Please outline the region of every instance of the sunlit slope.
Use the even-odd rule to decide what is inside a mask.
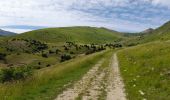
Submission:
[[[27,32],[17,36],[15,37],[22,38],[30,38],[50,43],[57,43],[70,42],[87,43],[109,43],[113,42],[122,38],[121,34],[117,32],[109,30],[104,28],[86,27],[67,27],[63,28],[51,28],[43,29]]]
[[[146,42],[154,41],[158,40],[163,41],[170,40],[170,22],[168,22],[166,23],[160,27],[156,29],[150,33],[144,35],[144,39],[141,41]]]
[[[169,96],[170,90],[170,53],[169,55],[170,49],[170,42],[152,42],[154,43],[150,43],[139,46],[134,47],[123,50],[118,53],[119,57],[120,67],[121,71],[126,87],[126,91],[128,94],[128,99],[131,100],[140,100],[144,99],[149,100],[170,100],[170,94]]]

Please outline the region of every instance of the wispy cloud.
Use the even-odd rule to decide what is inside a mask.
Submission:
[[[170,0],[5,0],[0,0],[0,26],[4,26],[2,27],[9,30],[17,31],[21,28],[20,32],[46,27],[53,27],[76,26],[91,26],[106,27],[114,29],[120,31],[141,31],[146,28],[153,27],[157,27],[170,19],[170,14],[169,10],[170,6]]]

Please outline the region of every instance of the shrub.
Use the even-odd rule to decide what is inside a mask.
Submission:
[[[41,65],[41,62],[38,62],[38,65]]]
[[[47,63],[46,67],[50,67],[52,65],[48,64]]]
[[[117,48],[121,48],[122,46],[123,45],[118,43],[113,45],[115,46],[113,47]]]
[[[48,58],[48,55],[46,54],[42,54],[42,57],[47,58]]]
[[[49,49],[49,54],[51,54],[56,53],[54,51],[50,50]]]
[[[86,52],[85,55],[88,55],[94,53],[96,52],[94,50],[90,50]]]
[[[66,54],[65,54],[61,56],[61,62],[65,62],[64,61],[72,59],[72,57],[70,55]]]
[[[32,75],[32,71],[33,71],[31,67],[23,66],[21,67],[13,67],[1,69],[0,74],[0,80],[1,82],[5,82],[14,80],[18,80],[27,78],[27,77]]]
[[[70,53],[71,54],[75,54],[72,50]]]
[[[64,50],[68,51],[69,49],[69,48],[65,46],[64,49]]]
[[[58,49],[57,48],[55,53],[58,54],[60,52],[62,52]]]

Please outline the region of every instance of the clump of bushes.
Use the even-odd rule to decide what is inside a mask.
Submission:
[[[87,55],[90,54],[97,52],[99,52],[107,49],[103,46],[102,45],[97,47],[98,46],[96,46],[92,44],[91,47],[92,49],[87,51],[85,54]]]
[[[11,81],[24,79],[30,76],[31,76],[33,71],[31,67],[25,66],[21,66],[23,67],[16,67],[4,68],[0,70],[0,82],[2,83]]]
[[[112,49],[116,48],[120,48],[123,47],[122,43],[118,43],[110,44],[112,43],[108,44],[105,44],[105,47],[114,48]]]
[[[61,57],[61,62],[62,62],[72,59],[71,55],[67,54],[63,54]]]
[[[11,40],[7,41],[6,46],[6,50],[10,52],[17,51],[27,53],[35,53],[48,49],[48,45],[39,41],[32,39],[28,39],[18,38],[14,38]],[[25,46],[20,46],[17,44],[23,45]]]

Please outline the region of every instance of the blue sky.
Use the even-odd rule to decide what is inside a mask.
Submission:
[[[144,30],[148,28],[155,28],[170,20],[170,0],[0,0],[0,28],[11,31],[20,33],[23,32],[42,28],[49,27],[56,27],[79,26],[85,26],[106,27],[115,30],[119,31],[128,32],[136,32]]]

